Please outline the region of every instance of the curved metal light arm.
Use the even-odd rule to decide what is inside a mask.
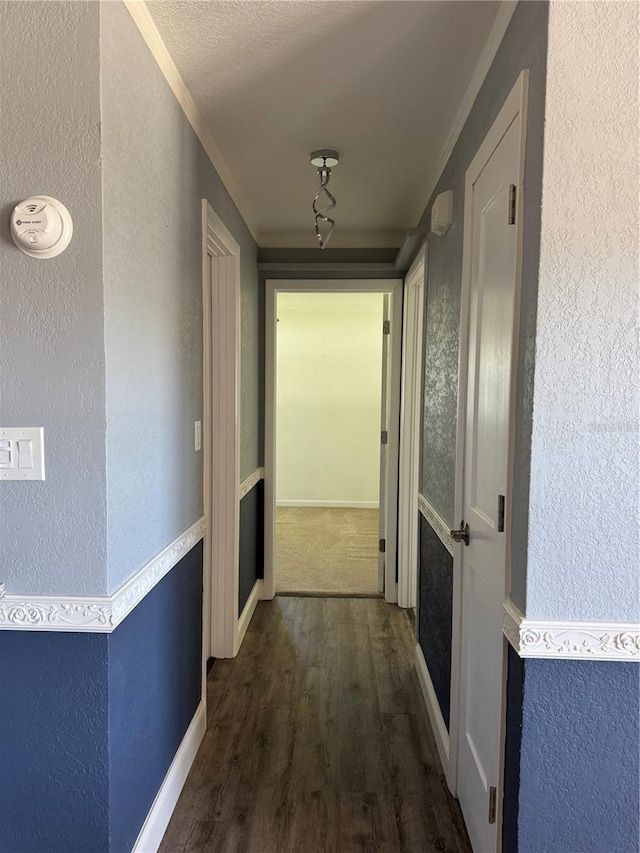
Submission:
[[[327,188],[331,174],[331,169],[325,166],[317,169],[320,180],[320,187],[314,198],[312,206],[315,217],[315,232],[319,245],[321,249],[325,248],[331,236],[335,226],[335,220],[325,214],[336,207],[337,203],[335,198]],[[327,232],[323,236],[320,226],[321,221],[329,225]],[[319,208],[319,201],[323,196],[325,201],[325,206]]]

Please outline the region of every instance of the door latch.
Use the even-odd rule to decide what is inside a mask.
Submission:
[[[469,525],[464,523],[464,519],[460,524],[460,529],[456,530],[450,530],[450,535],[452,539],[456,542],[464,542],[465,546],[469,546]]]

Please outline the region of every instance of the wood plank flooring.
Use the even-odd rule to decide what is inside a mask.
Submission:
[[[450,796],[441,772],[433,737],[425,722],[412,662],[414,633],[406,613],[377,599],[279,597],[259,604],[237,659],[216,662],[208,679],[208,729],[161,846],[160,853],[432,853],[471,853],[458,803]]]

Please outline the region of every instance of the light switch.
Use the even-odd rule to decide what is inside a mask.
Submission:
[[[3,438],[0,442],[0,468],[13,468],[13,454],[12,441]]]
[[[201,425],[201,421],[195,421],[194,426],[194,444],[196,452],[201,450],[201,444],[202,434]]]
[[[42,427],[0,428],[0,480],[45,480],[44,457],[44,431]]]
[[[33,441],[30,439],[20,439],[17,441],[18,453],[18,467],[22,469],[31,469],[34,467],[33,448]]]

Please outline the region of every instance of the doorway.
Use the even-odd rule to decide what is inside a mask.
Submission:
[[[265,598],[279,593],[384,595],[387,601],[397,601],[396,557],[402,281],[267,281],[266,292]]]
[[[277,295],[276,400],[276,592],[378,595],[380,591],[378,565],[379,543],[380,438],[384,294],[378,293],[283,292]]]

